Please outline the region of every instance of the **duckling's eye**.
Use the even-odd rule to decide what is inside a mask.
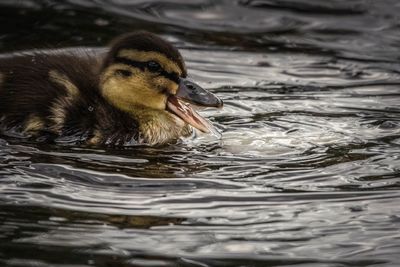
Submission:
[[[160,64],[155,61],[148,61],[147,63],[147,67],[149,71],[154,72],[158,72],[162,69],[161,68]]]
[[[127,70],[119,69],[115,71],[116,74],[121,76],[124,77],[128,77],[132,75],[131,71]]]

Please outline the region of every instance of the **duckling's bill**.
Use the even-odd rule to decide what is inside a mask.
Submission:
[[[191,107],[190,103],[195,104],[201,107],[213,107],[220,108],[224,105],[221,99],[220,99],[212,93],[202,88],[198,85],[192,82],[185,79],[181,78],[178,91],[176,95],[169,96],[167,103],[167,110],[173,113],[190,125],[199,130],[205,133],[210,133],[210,129],[213,128],[209,121],[204,118],[200,115]]]

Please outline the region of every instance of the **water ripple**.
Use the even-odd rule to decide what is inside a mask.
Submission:
[[[400,6],[395,0],[367,1],[240,0],[196,1],[169,0],[135,1],[119,0],[17,1],[4,0],[0,5],[0,50],[5,53],[21,49],[80,46],[89,47],[93,53],[103,53],[105,44],[116,34],[143,28],[159,33],[178,46],[187,62],[190,77],[225,100],[224,110],[201,110],[223,134],[221,138],[201,134],[164,147],[91,148],[77,146],[71,143],[40,144],[18,139],[17,135],[0,136],[0,265],[5,266],[157,266],[398,266],[400,195],[400,128],[399,15]]]

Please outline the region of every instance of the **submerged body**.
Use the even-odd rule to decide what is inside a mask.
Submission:
[[[182,82],[187,73],[180,55],[171,45],[151,34],[141,32],[122,37],[114,43],[107,55],[101,56],[88,52],[78,54],[69,52],[59,53],[37,53],[4,58],[0,58],[0,117],[2,129],[17,128],[27,136],[55,138],[62,136],[77,136],[87,144],[115,144],[120,145],[128,143],[164,144],[190,134],[192,129],[187,122],[200,129],[204,123],[199,116],[182,112],[183,103],[178,100],[179,93],[192,102],[205,101],[199,98],[190,99],[190,89],[196,90],[200,87],[188,88]],[[216,99],[204,99],[216,106],[220,106],[222,102]],[[210,92],[208,96],[214,97]]]

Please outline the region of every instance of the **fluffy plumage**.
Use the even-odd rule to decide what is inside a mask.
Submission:
[[[0,87],[0,116],[2,120],[3,129],[13,127],[18,127],[28,135],[35,137],[46,135],[52,137],[75,135],[89,141],[96,136],[96,143],[103,143],[107,142],[117,144],[137,140],[139,136],[138,127],[138,122],[128,114],[114,107],[100,95],[98,84],[100,62],[97,58],[88,54],[83,54],[79,57],[72,53],[60,55],[37,53],[33,54],[0,59],[0,71],[3,77]]]

